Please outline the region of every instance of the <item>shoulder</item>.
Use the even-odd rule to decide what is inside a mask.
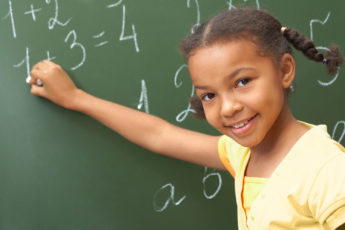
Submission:
[[[240,167],[243,163],[250,149],[239,144],[231,138],[225,135],[224,135],[219,139],[218,146],[218,150],[219,156],[225,166],[232,175],[234,177],[237,172],[238,172]]]
[[[336,227],[343,223],[337,221],[338,217],[345,218],[345,150],[342,145],[331,139],[326,130],[325,126],[320,126],[315,128],[314,132],[309,141],[309,147],[310,165],[315,169],[313,177],[311,178],[312,184],[308,198],[309,207],[314,217],[321,223],[328,223],[331,227]]]
[[[345,150],[343,146],[331,138],[327,131],[327,127],[324,125],[312,126],[308,124],[311,128],[305,135],[301,137],[300,141],[296,145],[298,148],[299,154],[302,158],[309,159],[309,163],[317,167],[317,168],[321,168],[328,164],[326,163],[334,158],[338,157],[342,158],[345,157]]]

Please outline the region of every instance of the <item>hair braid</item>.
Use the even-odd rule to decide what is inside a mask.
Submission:
[[[331,44],[330,49],[326,54],[326,63],[327,69],[329,74],[333,74],[336,73],[336,72],[340,66],[344,61],[344,58],[343,58],[340,50],[338,45],[334,44]]]
[[[283,32],[284,37],[298,50],[300,50],[305,56],[311,60],[318,62],[322,62],[325,63],[329,74],[333,74],[337,71],[338,67],[342,64],[343,60],[340,50],[338,46],[334,44],[332,44],[329,51],[327,52],[326,57],[321,53],[317,50],[312,40],[306,38],[301,34],[297,31],[291,28],[286,28]]]

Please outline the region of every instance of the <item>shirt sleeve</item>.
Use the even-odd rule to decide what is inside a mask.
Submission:
[[[218,153],[221,160],[223,164],[233,177],[234,179],[236,174],[234,169],[230,162],[228,155],[227,144],[229,137],[222,135],[218,143]]]
[[[338,229],[341,230],[345,230],[345,206],[344,206],[340,208],[339,208],[333,213],[330,216],[327,220],[328,225],[332,228],[330,229],[336,229],[341,226],[342,227]]]
[[[322,224],[327,223],[333,230],[345,223],[345,157],[345,153],[341,152],[340,154],[326,162],[319,172],[315,179],[312,189],[308,198],[309,204],[310,209],[315,219],[319,221]]]

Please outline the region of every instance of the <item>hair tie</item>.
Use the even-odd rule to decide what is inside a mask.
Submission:
[[[284,33],[287,28],[288,27],[281,27],[281,34],[284,35]]]
[[[325,58],[323,58],[322,63],[325,64],[326,64],[328,60]]]

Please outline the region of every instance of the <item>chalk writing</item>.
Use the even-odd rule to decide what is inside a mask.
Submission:
[[[196,25],[195,23],[191,29],[191,33],[194,33],[196,27],[200,25],[200,9],[198,0],[194,0],[195,2],[197,14],[197,18],[196,22],[197,20]],[[187,7],[189,8],[191,7],[190,4],[191,6],[190,1],[192,0],[187,0]]]
[[[144,109],[146,113],[149,113],[149,106],[148,101],[147,90],[145,80],[141,80],[141,92],[138,106],[137,107],[138,110],[140,110],[144,105]]]
[[[126,12],[126,8],[124,4],[123,6],[123,10],[122,27],[121,32],[119,40],[122,41],[133,39],[135,47],[136,52],[140,52],[137,39],[137,33],[136,33],[134,24],[132,24],[132,35],[129,35],[125,36],[125,24]]]
[[[195,113],[195,110],[193,110],[190,103],[188,103],[187,109],[186,109],[179,113],[176,117],[176,121],[181,123],[182,122],[185,120],[190,112]],[[185,64],[184,64],[179,67],[174,76],[174,84],[176,88],[178,88],[182,86],[182,81],[178,82],[178,78],[180,74],[183,69],[187,68],[189,67]],[[194,90],[195,92],[194,86],[192,86],[191,98],[194,94]]]
[[[320,85],[325,87],[330,85],[334,83],[337,79],[339,75],[340,69],[340,67],[338,67],[337,72],[333,78],[333,79],[327,82],[325,82],[318,80],[318,82]],[[320,50],[324,50],[329,51],[329,48],[320,46],[317,46],[316,49]]]
[[[208,167],[204,167],[204,176],[202,180],[203,188],[203,193],[206,199],[213,199],[219,192],[222,186],[222,178],[220,174],[220,173],[213,171],[215,172],[209,173],[207,175]],[[209,194],[207,193],[206,188],[206,184],[207,180],[211,177],[214,177],[218,180],[218,184],[217,188],[213,193]]]
[[[46,51],[47,56],[46,60],[50,60],[49,61],[56,59],[56,57],[50,57],[50,52],[48,51]]]
[[[73,70],[75,70],[82,66],[84,64],[86,57],[86,50],[84,46],[81,43],[77,42],[77,35],[74,29],[67,34],[67,35],[64,41],[65,41],[66,44],[71,36],[72,36],[72,42],[70,46],[70,49],[73,49],[75,47],[79,47],[81,49],[82,53],[82,59],[79,64],[78,64],[70,69]]]
[[[68,24],[71,20],[71,18],[64,22],[60,22],[58,19],[59,8],[58,4],[58,0],[54,0],[55,4],[55,16],[49,19],[48,22],[48,26],[49,30],[53,30],[56,24],[63,27],[67,26]],[[49,0],[45,0],[46,4],[50,4],[52,2]]]
[[[171,203],[176,206],[180,205],[182,202],[186,197],[186,196],[181,197],[178,201],[175,201],[175,186],[170,183],[168,183],[160,188],[154,195],[153,200],[153,207],[156,212],[162,212],[166,209],[167,209],[170,203]],[[159,194],[163,192],[164,190],[168,190],[168,196],[166,200],[163,205],[158,205],[157,202]]]
[[[93,38],[98,39],[104,36],[105,32],[105,31],[100,32],[102,33],[92,36]],[[109,42],[108,41],[104,41],[99,43],[93,46],[97,47],[100,47],[105,45]]]
[[[188,103],[187,109],[186,109],[179,113],[176,117],[176,121],[181,123],[182,122],[186,119],[189,113],[195,113],[195,111],[192,107],[190,103]],[[195,92],[194,86],[192,87],[191,98],[194,94],[194,90]]]
[[[318,19],[314,19],[310,20],[309,27],[310,25],[310,39],[313,40],[314,38],[313,24],[316,23],[318,23],[322,25],[325,25],[329,19],[331,12],[328,12],[325,19],[323,21]],[[328,86],[332,85],[337,79],[339,75],[340,68],[338,67],[337,73],[335,75],[331,81],[325,82],[318,80],[318,82],[320,85],[325,87]],[[329,51],[329,48],[321,46],[317,46],[316,49],[321,50]]]
[[[13,37],[15,38],[17,37],[16,33],[16,29],[14,19],[14,17],[12,5],[12,1],[10,0],[9,1],[9,11],[7,15],[1,19],[3,19],[3,20],[8,18],[9,17],[10,17],[12,30]]]
[[[177,81],[180,73],[184,68],[188,68],[189,67],[185,64],[184,64],[180,66],[176,72],[174,76],[174,84],[176,88],[178,88],[182,86],[182,81],[178,82]]]
[[[309,27],[310,25],[310,39],[313,40],[313,24],[315,23],[319,23],[323,25],[327,22],[331,14],[331,12],[328,12],[328,13],[325,19],[322,21],[318,19],[314,19],[310,20]]]
[[[24,65],[25,65],[26,69],[26,83],[29,83],[31,79],[30,69],[31,71],[30,64],[30,51],[29,47],[26,47],[26,50],[24,59],[17,64],[14,64],[13,66],[14,68],[18,68]],[[46,60],[52,60],[56,58],[57,57],[50,57],[50,52],[46,50],[47,58],[41,60],[41,61]]]
[[[237,8],[233,5],[232,1],[233,3],[233,0],[228,0],[230,1],[227,1],[228,6],[228,10],[235,9]]]
[[[137,34],[135,29],[135,25],[133,23],[131,27],[132,29],[132,35],[129,35],[125,36],[126,20],[126,6],[124,5],[122,5],[122,22],[121,31],[119,39],[120,41],[124,41],[133,39],[134,44],[136,52],[138,53],[140,51],[137,38]],[[119,6],[122,2],[122,0],[119,0],[119,1],[113,4],[107,5],[107,8],[111,8]]]
[[[119,6],[122,2],[122,0],[120,0],[115,3],[107,5],[107,8],[111,8]]]
[[[16,64],[12,66],[16,68],[20,67],[25,64],[26,68],[27,75],[26,77],[26,81],[28,84],[31,78],[30,73],[30,60],[29,51],[29,47],[26,47],[26,53],[24,59],[17,64]]]
[[[233,5],[233,0],[228,0],[227,2],[228,8],[229,10],[234,9],[238,8]],[[258,9],[260,9],[260,1],[259,0],[255,0],[257,10]],[[242,1],[246,2],[249,0],[244,0]]]
[[[42,10],[41,8],[35,9],[32,3],[30,6],[31,10],[29,11],[24,12],[24,14],[29,15],[27,14],[31,14],[32,16],[33,21],[36,21],[36,12],[38,12]]]
[[[335,137],[335,136],[338,126],[342,125],[343,127],[342,133],[341,134],[339,138],[340,139],[335,140],[340,143],[341,143],[344,137],[345,133],[345,121],[338,121],[335,126],[332,133],[332,139],[336,138]]]

